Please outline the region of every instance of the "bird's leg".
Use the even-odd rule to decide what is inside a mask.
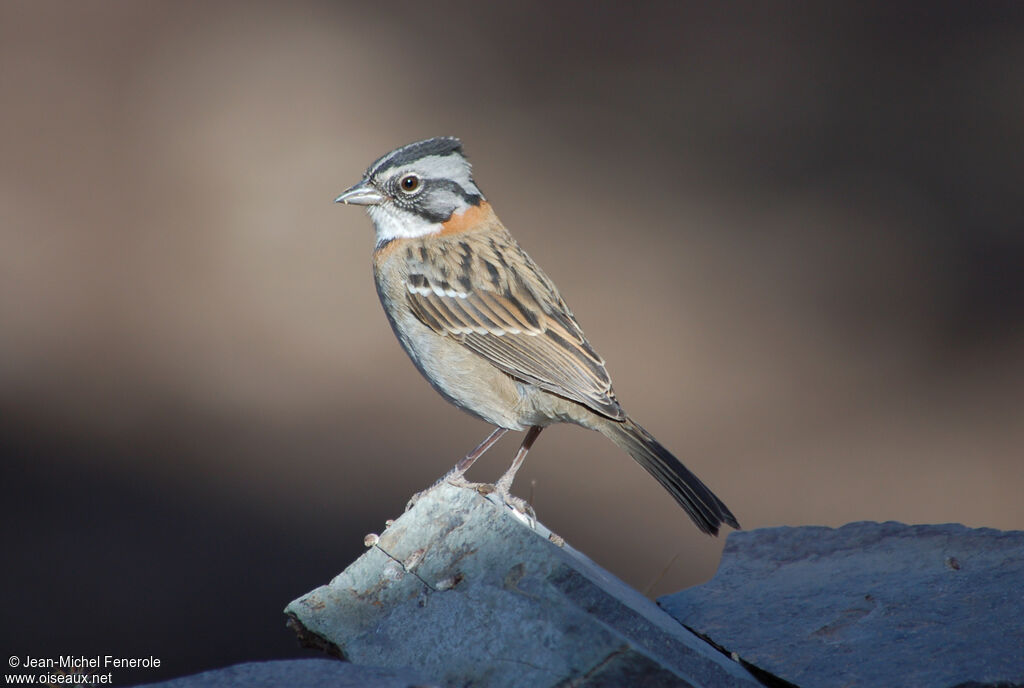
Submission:
[[[541,426],[532,426],[527,432],[519,449],[510,467],[499,479],[496,484],[497,492],[505,494],[509,493],[516,474],[524,462],[528,452],[543,429]]]
[[[468,482],[464,477],[465,472],[472,466],[475,461],[504,435],[508,432],[508,428],[496,427],[494,431],[486,438],[474,449],[461,459],[451,471],[442,478],[439,482],[448,482],[454,485],[465,487],[475,485]]]
[[[495,485],[495,491],[506,504],[535,520],[534,510],[526,501],[511,495],[510,490],[516,474],[524,462],[527,454],[535,441],[543,429],[543,426],[532,426],[527,432],[519,449],[510,467],[499,479]]]
[[[418,500],[442,483],[449,483],[456,486],[476,489],[484,485],[469,482],[464,477],[465,472],[472,466],[475,461],[504,435],[508,432],[508,428],[496,427],[494,431],[475,448],[459,461],[453,468],[430,487],[413,495],[406,505],[406,511],[412,508]]]

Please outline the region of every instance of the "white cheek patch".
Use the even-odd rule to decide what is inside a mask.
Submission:
[[[415,238],[439,233],[443,230],[441,223],[431,222],[413,213],[406,212],[396,209],[390,202],[383,205],[368,206],[367,211],[375,226],[377,243],[403,238]]]

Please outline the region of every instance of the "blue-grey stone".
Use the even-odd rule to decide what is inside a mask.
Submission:
[[[910,526],[898,523],[858,522],[835,529],[823,527],[775,528],[730,533],[717,574],[710,582],[660,599],[659,604],[680,622],[751,663],[797,685],[825,688],[867,686],[945,688],[962,684],[1024,686],[1024,532],[968,528],[959,524]]]
[[[506,509],[471,490],[443,485],[422,497],[414,508],[395,521],[360,558],[328,584],[291,603],[286,610],[308,631],[336,646],[347,660],[373,666],[406,667],[449,686],[637,686],[757,686],[747,671],[678,624],[652,602],[550,534],[540,523],[533,529]]]
[[[137,688],[281,688],[302,686],[306,688],[425,688],[431,684],[406,671],[359,666],[337,660],[319,659],[300,659],[245,663],[158,683],[146,684]]]

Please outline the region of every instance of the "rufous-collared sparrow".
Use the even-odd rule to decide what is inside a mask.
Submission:
[[[571,423],[599,431],[624,450],[665,487],[704,533],[717,534],[721,522],[739,528],[735,516],[702,482],[623,410],[615,396],[603,359],[595,352],[557,288],[504,227],[474,182],[458,138],[438,137],[404,146],[380,158],[367,169],[361,181],[337,197],[336,202],[366,206],[377,232],[373,263],[378,294],[394,332],[417,368],[440,394],[456,406],[498,427],[445,477],[450,481],[465,484],[463,475],[470,465],[508,430],[527,430],[513,463],[495,486],[508,502],[512,479],[542,428],[555,423]]]

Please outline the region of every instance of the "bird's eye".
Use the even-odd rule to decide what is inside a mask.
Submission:
[[[416,175],[411,174],[403,177],[400,181],[399,185],[402,191],[410,194],[418,190],[421,184],[420,178]]]

